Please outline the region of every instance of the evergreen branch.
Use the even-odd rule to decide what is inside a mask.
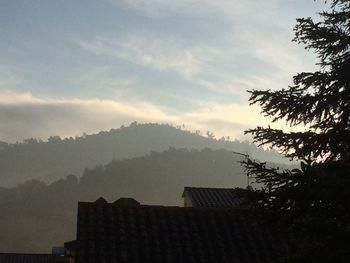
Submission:
[[[339,72],[335,78],[331,73],[318,71],[313,73],[307,73],[305,72],[297,74],[294,78],[294,86],[277,91],[268,90],[264,91],[256,90],[248,91],[251,95],[249,100],[251,104],[257,104],[262,108],[262,112],[265,116],[269,116],[273,117],[273,122],[283,119],[292,126],[302,124],[306,125],[311,124],[314,129],[318,129],[325,132],[328,127],[332,127],[336,124],[348,119],[350,112],[345,109],[350,108],[350,93],[349,80],[350,76],[344,72]],[[318,122],[320,125],[316,125]]]
[[[244,133],[253,135],[254,142],[258,143],[259,146],[267,145],[281,152],[287,156],[293,159],[305,160],[312,159],[322,159],[326,158],[331,160],[336,159],[341,159],[345,156],[347,156],[350,149],[350,130],[345,130],[341,131],[336,129],[329,130],[325,133],[305,132],[292,132],[288,133],[277,129],[258,127],[257,128],[248,130]]]

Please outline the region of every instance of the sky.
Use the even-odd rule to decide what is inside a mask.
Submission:
[[[249,105],[247,89],[280,89],[292,84],[292,76],[298,72],[314,70],[316,61],[314,54],[292,41],[296,18],[313,16],[324,8],[324,1],[302,0],[215,0],[4,0],[0,0],[0,141],[14,142],[29,138],[47,139],[51,134],[63,137],[94,133],[130,124],[133,120],[141,123],[156,122],[183,125],[190,130],[211,131],[218,137],[227,136],[241,140],[245,139],[244,130],[269,123],[270,119],[262,116],[258,107]]]

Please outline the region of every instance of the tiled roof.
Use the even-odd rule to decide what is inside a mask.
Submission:
[[[276,258],[284,254],[283,239],[273,230],[270,216],[259,214],[250,210],[189,208],[177,207],[149,206],[119,206],[115,203],[99,203],[80,202],[78,206],[77,244],[77,263],[105,263],[110,262],[127,263],[186,263],[225,263],[275,262]]]
[[[244,201],[244,197],[242,195],[243,192],[248,190],[241,189],[225,188],[211,188],[189,187],[185,187],[184,190],[183,197],[189,198],[193,207],[205,207],[209,208],[211,207],[222,208],[237,207],[241,205]]]
[[[59,263],[70,262],[66,258],[59,256],[51,254],[28,254],[8,253],[0,253],[0,262],[3,263]]]

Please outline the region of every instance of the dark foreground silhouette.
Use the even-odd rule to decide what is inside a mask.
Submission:
[[[37,180],[28,181],[14,188],[0,190],[0,224],[1,228],[0,243],[0,251],[7,252],[49,252],[52,245],[59,245],[66,241],[74,238],[76,229],[76,213],[78,201],[94,201],[100,196],[104,196],[109,202],[122,197],[134,197],[146,204],[177,205],[182,205],[181,195],[185,186],[232,187],[245,187],[247,181],[243,169],[239,163],[241,156],[233,155],[230,151],[204,149],[200,151],[196,150],[178,149],[172,148],[162,153],[154,152],[146,156],[120,161],[113,161],[107,165],[85,170],[84,174],[80,180],[72,174],[49,185]]]

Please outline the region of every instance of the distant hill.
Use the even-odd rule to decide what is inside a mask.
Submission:
[[[17,252],[42,252],[49,251],[52,245],[58,245],[75,237],[77,201],[93,201],[102,196],[111,202],[121,197],[132,197],[144,204],[177,205],[182,205],[182,193],[184,186],[229,187],[245,187],[247,182],[243,169],[239,163],[241,157],[226,150],[212,150],[207,148],[200,151],[171,148],[164,152],[153,152],[146,156],[110,162],[106,165],[100,165],[93,169],[86,169],[80,180],[75,176],[71,175],[48,185],[36,180],[31,180],[10,189],[1,189],[0,194],[0,224],[1,228],[0,243],[0,251]]]
[[[125,158],[131,158],[145,155],[155,151],[163,151],[169,149],[169,147],[190,149],[194,148],[199,150],[207,147],[213,149],[223,149],[251,154],[254,158],[276,162],[283,162],[282,157],[273,151],[265,151],[248,142],[230,141],[228,138],[214,139],[209,132],[207,137],[201,136],[200,134],[182,130],[169,125],[155,124],[141,124],[133,123],[129,126],[89,135],[84,135],[80,137],[62,139],[57,136],[50,137],[47,142],[41,141],[34,139],[28,139],[21,143],[11,144],[0,142],[0,186],[10,187],[29,179],[38,179],[48,183],[56,180],[70,173],[78,176],[82,175],[84,168],[92,168],[98,165],[106,164],[113,160],[121,160]]]

